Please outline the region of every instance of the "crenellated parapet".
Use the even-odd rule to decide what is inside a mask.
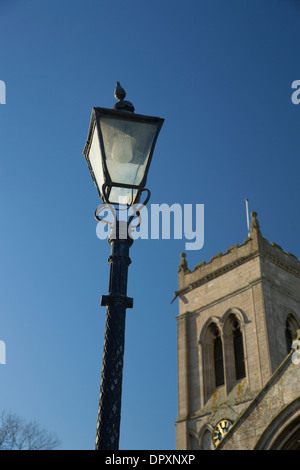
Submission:
[[[237,267],[238,265],[259,255],[263,258],[267,258],[277,265],[295,274],[300,276],[300,262],[295,255],[283,250],[282,247],[275,243],[267,240],[262,236],[256,212],[252,212],[250,236],[245,239],[243,244],[235,244],[227,249],[226,253],[219,253],[213,256],[209,262],[203,261],[195,266],[194,270],[189,270],[185,253],[181,253],[181,261],[179,267],[179,290],[175,293],[178,295],[194,288]]]

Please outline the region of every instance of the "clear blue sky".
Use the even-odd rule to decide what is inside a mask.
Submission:
[[[1,219],[0,242],[0,338],[7,346],[7,365],[0,365],[0,409],[13,411],[27,419],[37,419],[44,428],[57,433],[62,442],[62,449],[94,449],[106,308],[100,306],[101,294],[107,294],[109,244],[96,238],[96,224],[93,215],[99,201],[82,154],[93,106],[112,107],[115,102],[113,93],[116,81],[120,81],[138,113],[164,117],[165,122],[158,140],[148,180],[153,203],[205,204],[205,243],[201,250],[187,252],[189,268],[237,243],[242,243],[247,236],[245,198],[249,199],[250,212],[256,209],[264,237],[300,257],[299,236],[300,105],[291,103],[292,82],[300,78],[299,49],[300,4],[298,0],[51,0],[0,0],[0,79],[6,83],[6,105],[0,105],[0,203]],[[176,319],[178,303],[170,304],[177,286],[177,269],[186,240],[159,240],[136,240],[131,249],[128,295],[134,297],[134,308],[127,311],[125,360],[120,449],[174,449],[177,411]]]

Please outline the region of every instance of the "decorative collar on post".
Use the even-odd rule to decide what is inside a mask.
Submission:
[[[115,98],[119,101],[114,105],[114,109],[119,111],[126,112],[134,113],[135,109],[132,103],[128,101],[124,100],[126,96],[126,92],[120,84],[120,82],[117,82],[114,94]]]

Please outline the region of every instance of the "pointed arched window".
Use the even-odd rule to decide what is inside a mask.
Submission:
[[[203,398],[204,402],[208,400],[217,387],[222,387],[225,383],[225,360],[223,348],[223,339],[221,335],[221,330],[220,325],[214,322],[212,322],[205,326],[200,336],[200,341],[202,352],[202,365],[201,369],[202,375],[200,379],[203,384]]]
[[[246,363],[244,351],[244,334],[241,322],[234,313],[230,313],[227,317],[224,323],[223,332],[224,344],[226,384],[228,393],[235,386],[236,382],[246,377]]]
[[[246,376],[245,367],[244,349],[243,344],[243,336],[238,321],[233,322],[233,346],[234,352],[235,372],[236,380],[240,380]]]
[[[215,387],[218,387],[224,384],[224,369],[223,354],[223,350],[222,341],[218,331],[217,328],[214,332],[214,345],[213,349],[214,355],[214,359],[215,381]]]

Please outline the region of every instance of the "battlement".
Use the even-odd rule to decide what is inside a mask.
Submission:
[[[188,267],[185,253],[181,253],[181,261],[179,267],[179,291],[175,294],[178,295],[184,291],[190,290],[215,278],[255,257],[259,256],[267,258],[277,265],[287,270],[300,277],[300,262],[295,255],[283,250],[278,244],[268,241],[262,236],[257,218],[256,212],[252,212],[251,228],[249,237],[245,239],[243,245],[236,244],[228,248],[226,253],[219,253],[213,256],[209,262],[203,261],[195,266],[194,270],[191,271]]]

